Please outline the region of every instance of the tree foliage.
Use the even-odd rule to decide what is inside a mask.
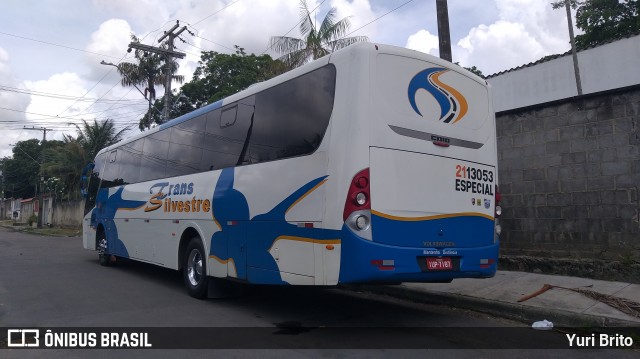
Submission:
[[[12,157],[2,159],[4,188],[6,197],[21,198],[29,198],[38,195],[37,186],[42,175],[45,182],[43,188],[47,193],[55,194],[59,198],[78,198],[81,171],[86,164],[93,160],[98,151],[121,140],[124,132],[127,128],[117,131],[112,121],[108,119],[100,122],[95,120],[91,123],[84,121],[82,126],[76,126],[76,137],[65,135],[63,141],[50,140],[42,144],[39,140],[35,139],[17,142],[13,149]]]
[[[576,26],[584,32],[584,34],[576,35],[575,40],[577,49],[580,50],[599,45],[622,37],[634,35],[640,33],[640,0],[570,0],[571,7],[576,10]],[[555,9],[565,8],[565,1],[557,1],[552,3],[552,7]]]
[[[156,100],[156,96],[155,85],[166,85],[167,76],[170,76],[173,82],[184,83],[184,76],[180,75],[175,75],[179,66],[178,62],[172,58],[170,65],[170,75],[167,74],[166,60],[163,56],[153,53],[149,53],[136,49],[134,53],[136,62],[124,62],[117,65],[118,72],[121,76],[121,82],[122,86],[145,86],[144,90],[145,98],[151,102]],[[152,122],[143,124],[141,120],[139,129],[150,128]],[[136,35],[130,35],[133,42],[140,42]]]
[[[115,124],[112,120],[108,119],[99,122],[94,119],[92,123],[90,123],[84,120],[82,126],[75,125],[77,137],[75,139],[85,152],[88,159],[93,159],[100,150],[122,140],[124,133],[130,129],[126,127],[118,131],[115,127]],[[67,142],[71,141],[74,137],[64,136]]]
[[[36,139],[25,140],[16,143],[12,150],[12,157],[4,160],[4,171],[3,171],[6,196],[17,198],[28,198],[36,196],[36,186],[38,182],[40,165],[39,164],[41,153],[40,141]]]
[[[350,27],[350,22],[348,17],[338,20],[336,18],[336,8],[331,8],[319,26],[314,21],[305,0],[300,0],[300,24],[299,28],[303,38],[301,39],[283,36],[273,36],[270,40],[270,47],[275,51],[284,55],[278,59],[283,61],[289,69],[295,68],[307,62],[312,59],[316,59],[357,42],[367,42],[368,38],[364,36],[344,37]]]
[[[44,168],[45,174],[50,177],[45,182],[49,190],[55,191],[57,197],[61,197],[69,199],[74,199],[79,198],[79,189],[81,172],[84,165],[91,161],[85,150],[77,140],[71,137],[66,137],[64,145],[54,151],[48,152],[49,161],[45,163]],[[57,181],[52,181],[53,177]]]
[[[62,186],[66,191],[66,196],[75,198],[79,191],[81,173],[84,166],[91,161],[100,150],[113,144],[121,140],[124,134],[128,129],[117,130],[112,120],[108,119],[103,121],[99,121],[95,120],[91,123],[83,120],[82,126],[76,126],[76,137],[66,135],[63,142],[58,148],[47,150],[47,161],[44,166],[45,175],[60,179]]]
[[[221,99],[229,96],[247,88],[253,84],[267,80],[285,71],[285,67],[280,61],[274,60],[268,55],[249,55],[240,47],[236,45],[236,52],[232,54],[224,54],[213,51],[203,51],[198,66],[195,71],[192,80],[182,86],[180,95],[171,95],[172,108],[170,110],[170,117],[174,118]],[[140,128],[163,123],[159,111],[152,110],[147,112],[141,122]],[[162,110],[164,106],[160,101],[156,101],[156,107]]]
[[[484,78],[484,75],[480,69],[479,69],[474,65],[470,67],[462,67],[465,69],[482,78]],[[459,62],[455,62],[456,65],[461,66]]]

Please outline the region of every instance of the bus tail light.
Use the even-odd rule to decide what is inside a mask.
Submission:
[[[495,231],[497,235],[500,235],[502,229],[499,221],[499,217],[500,217],[502,213],[502,209],[500,205],[501,199],[501,194],[500,194],[498,186],[496,184],[495,189]]]
[[[343,220],[346,220],[353,212],[363,210],[370,210],[370,191],[369,172],[369,168],[366,168],[355,175],[350,185],[344,208],[343,216]]]
[[[362,238],[371,240],[371,232],[370,228],[371,218],[371,210],[370,183],[369,168],[366,168],[355,175],[351,182],[345,203],[343,215],[343,219],[349,228]]]

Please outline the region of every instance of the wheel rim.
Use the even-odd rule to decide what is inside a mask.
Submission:
[[[187,272],[189,281],[192,286],[197,286],[201,282],[203,274],[202,272],[203,266],[202,258],[201,254],[198,249],[193,249],[190,253],[187,262]]]
[[[107,243],[106,238],[101,238],[98,243],[98,253],[101,255],[106,253],[107,249]]]

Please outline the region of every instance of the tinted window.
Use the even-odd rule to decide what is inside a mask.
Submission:
[[[200,169],[204,171],[219,169],[236,166],[237,165],[244,146],[254,109],[254,102],[255,96],[247,98],[209,113],[207,120],[203,146],[204,148]]]
[[[107,155],[107,153],[103,153],[95,157],[95,162],[94,168],[92,174],[96,175],[100,178],[102,178],[100,175],[103,173],[104,167],[106,163]]]
[[[205,130],[206,120],[206,115],[201,115],[201,116],[185,121],[175,126],[171,127],[170,132],[170,142],[178,144],[189,145],[197,147],[202,147],[203,135]]]
[[[231,126],[235,123],[236,119],[237,110],[238,106],[234,104],[235,105],[233,105],[222,110],[221,116],[220,119],[220,128],[225,128]]]
[[[100,175],[102,181],[101,183],[101,187],[109,188],[118,185],[122,183],[118,176],[118,169],[119,167],[116,161],[117,157],[117,150],[113,150],[105,154],[105,158],[106,160],[104,166]]]
[[[123,184],[135,183],[139,181],[140,177],[141,158],[142,156],[144,139],[140,139],[120,146],[117,150],[117,161],[119,169],[118,172],[118,178],[122,179]]]
[[[167,157],[166,177],[185,175],[199,172],[202,155],[202,147],[206,123],[206,114],[179,124],[171,128],[171,141]]]
[[[141,168],[140,175],[140,181],[146,181],[165,177],[165,170],[170,140],[170,131],[166,129],[151,135],[145,139],[143,147],[143,156],[140,164]]]
[[[94,167],[89,176],[87,186],[87,198],[86,198],[84,211],[85,215],[95,206],[96,197],[98,189],[100,185],[100,175],[102,172],[106,159],[106,154],[99,154],[95,159],[94,163]]]
[[[251,134],[248,158],[251,163],[269,161],[312,153],[319,146],[327,127],[332,112],[335,88],[335,67],[329,65],[266,90],[256,95],[255,116],[253,127]]]
[[[315,151],[321,143],[329,122],[333,106],[335,87],[335,66],[328,65],[249,97],[130,143],[96,158],[96,170],[106,187],[212,170],[309,154]]]

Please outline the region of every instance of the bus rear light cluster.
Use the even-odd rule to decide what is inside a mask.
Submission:
[[[499,216],[500,217],[502,213],[502,209],[500,205],[501,197],[497,184],[495,187],[495,231],[497,235],[500,235],[502,230],[499,220]]]
[[[366,229],[368,227],[369,223],[369,218],[365,215],[357,215],[359,216],[355,217],[355,225],[357,229],[362,230]]]
[[[370,191],[369,172],[369,168],[366,168],[355,175],[350,185],[350,186],[344,208],[343,216],[343,220],[345,220],[355,211],[366,210],[370,210]]]
[[[357,173],[351,181],[350,186],[345,203],[343,215],[343,219],[349,228],[355,232],[360,237],[368,240],[372,240],[370,227],[371,225],[371,215],[369,169],[367,168]]]
[[[493,259],[480,259],[480,268],[487,269],[485,268],[490,268],[494,263],[495,265],[495,260]]]

